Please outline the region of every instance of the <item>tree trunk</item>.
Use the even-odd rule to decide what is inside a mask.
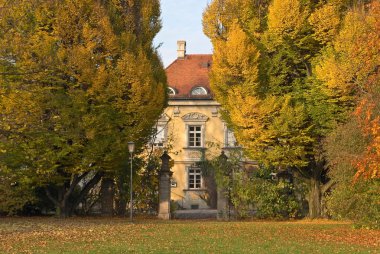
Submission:
[[[319,177],[315,176],[313,176],[310,180],[310,184],[309,201],[308,199],[309,207],[309,218],[313,219],[321,217],[321,183]]]
[[[125,216],[126,215],[127,199],[127,191],[124,187],[124,184],[123,177],[119,177],[117,180],[117,184],[118,192],[116,203],[116,209],[117,215],[121,216]]]
[[[114,207],[114,180],[111,178],[105,178],[105,176],[102,180],[101,189],[101,212],[103,216],[111,216],[113,215]]]
[[[60,186],[62,187],[58,187],[57,192],[57,198],[54,198],[50,191],[48,187],[45,188],[45,192],[47,196],[54,204],[56,208],[56,216],[60,218],[66,218],[70,216],[70,210],[68,207],[66,198],[64,198],[65,190],[66,189],[65,186]]]
[[[79,203],[83,201],[91,189],[97,184],[98,184],[102,177],[104,173],[102,172],[96,172],[95,174],[90,181],[88,181],[86,185],[82,187],[81,192],[80,190],[79,196],[76,197],[76,200],[74,200],[71,206],[71,212],[70,210],[71,215],[73,213],[75,208],[79,205]]]
[[[126,214],[127,201],[125,197],[124,196],[120,198],[119,199],[117,203],[117,214],[120,216],[125,216]]]
[[[68,202],[62,201],[60,204],[60,205],[57,210],[58,210],[56,215],[60,218],[67,218],[71,216],[72,215],[71,212],[71,207],[66,203]]]
[[[81,175],[76,175],[78,174],[73,175],[72,180],[66,182],[63,186],[57,187],[56,186],[58,193],[57,197],[53,197],[48,187],[45,188],[45,192],[48,198],[52,201],[56,208],[56,215],[61,218],[66,218],[71,216],[74,210],[78,205],[79,203],[85,196],[94,185],[99,182],[103,174],[102,172],[97,172],[94,176],[82,189],[78,197],[74,200],[69,201],[76,187],[77,187],[81,180],[85,178],[89,174],[86,172]]]

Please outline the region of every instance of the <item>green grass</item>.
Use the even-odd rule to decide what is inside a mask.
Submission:
[[[61,220],[50,218],[0,218],[0,253],[380,253],[380,231],[376,230],[354,229],[351,224],[325,221],[267,222],[258,221],[244,222],[191,221],[164,221],[140,219],[133,224],[128,223],[128,219],[116,218],[76,218]]]

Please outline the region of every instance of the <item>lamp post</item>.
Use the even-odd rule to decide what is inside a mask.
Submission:
[[[128,142],[128,148],[130,155],[130,222],[133,222],[133,191],[132,193],[133,187],[133,175],[132,166],[133,154],[135,147],[135,146],[134,142]]]

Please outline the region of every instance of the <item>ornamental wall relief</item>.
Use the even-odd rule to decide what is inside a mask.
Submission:
[[[208,120],[208,117],[205,115],[201,113],[195,112],[191,112],[193,113],[189,113],[181,117],[185,121],[200,122],[204,122]]]
[[[202,155],[202,152],[198,150],[190,150],[186,151],[186,157],[189,159],[200,159]]]

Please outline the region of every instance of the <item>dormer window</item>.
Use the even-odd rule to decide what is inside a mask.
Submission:
[[[170,87],[168,87],[168,94],[171,95],[176,95],[176,93],[175,89],[174,89]]]
[[[203,87],[196,87],[192,89],[191,94],[192,95],[207,95],[207,90]]]

